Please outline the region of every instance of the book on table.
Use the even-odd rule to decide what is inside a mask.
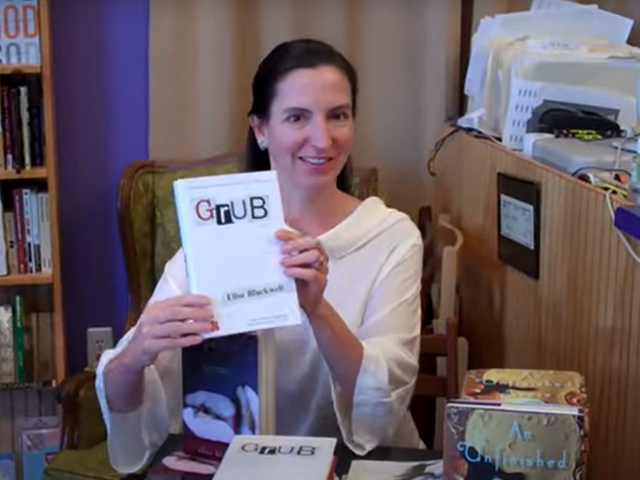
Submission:
[[[266,435],[252,436],[238,435],[233,440],[215,475],[215,480],[244,480],[264,477],[276,480],[333,480],[337,459],[335,455],[336,439],[319,437],[273,436]]]
[[[173,465],[205,472],[217,466],[236,435],[275,434],[275,371],[274,329],[295,326],[302,322],[295,281],[285,275],[281,263],[280,243],[275,237],[276,230],[285,226],[277,175],[272,171],[181,179],[174,182],[174,189],[178,221],[190,291],[211,297],[214,316],[220,327],[218,331],[206,334],[203,343],[182,350],[184,440],[182,451],[175,454],[182,460]]]
[[[588,405],[584,378],[576,372],[564,371],[513,369],[470,370],[465,377],[460,398],[449,402],[445,408],[444,441],[443,449],[444,457],[443,467],[445,480],[471,479],[528,480],[571,480],[585,477],[588,451]]]

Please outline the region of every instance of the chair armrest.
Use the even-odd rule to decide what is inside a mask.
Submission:
[[[62,408],[61,449],[76,449],[89,448],[106,439],[106,433],[95,391],[95,371],[87,369],[76,375],[63,379],[57,390],[57,402]]]

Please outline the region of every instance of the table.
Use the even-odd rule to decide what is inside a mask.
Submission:
[[[364,456],[359,456],[353,453],[346,445],[339,443],[336,448],[335,452],[338,460],[336,468],[336,474],[339,478],[347,473],[353,460],[398,461],[421,461],[436,460],[442,458],[441,452],[431,450],[407,448],[385,447],[378,447]],[[169,437],[158,451],[153,459],[152,464],[157,462],[166,455],[181,448],[182,435],[170,435]],[[202,477],[187,474],[183,474],[179,477],[172,475],[171,480],[202,480]],[[124,480],[149,480],[143,472],[142,474],[133,474],[126,476]]]

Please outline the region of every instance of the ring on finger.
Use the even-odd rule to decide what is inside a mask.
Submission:
[[[327,265],[327,259],[325,255],[321,254],[319,259],[314,263],[314,267],[318,270],[321,271],[325,270],[325,269]]]

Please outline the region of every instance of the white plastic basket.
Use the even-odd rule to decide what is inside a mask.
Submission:
[[[527,131],[527,124],[530,119],[535,108],[547,100],[597,106],[615,109],[619,110],[618,123],[622,128],[636,130],[638,122],[636,100],[633,96],[592,88],[533,81],[512,77],[510,87],[508,102],[503,113],[501,122],[502,142],[514,150],[523,150],[524,136]]]

